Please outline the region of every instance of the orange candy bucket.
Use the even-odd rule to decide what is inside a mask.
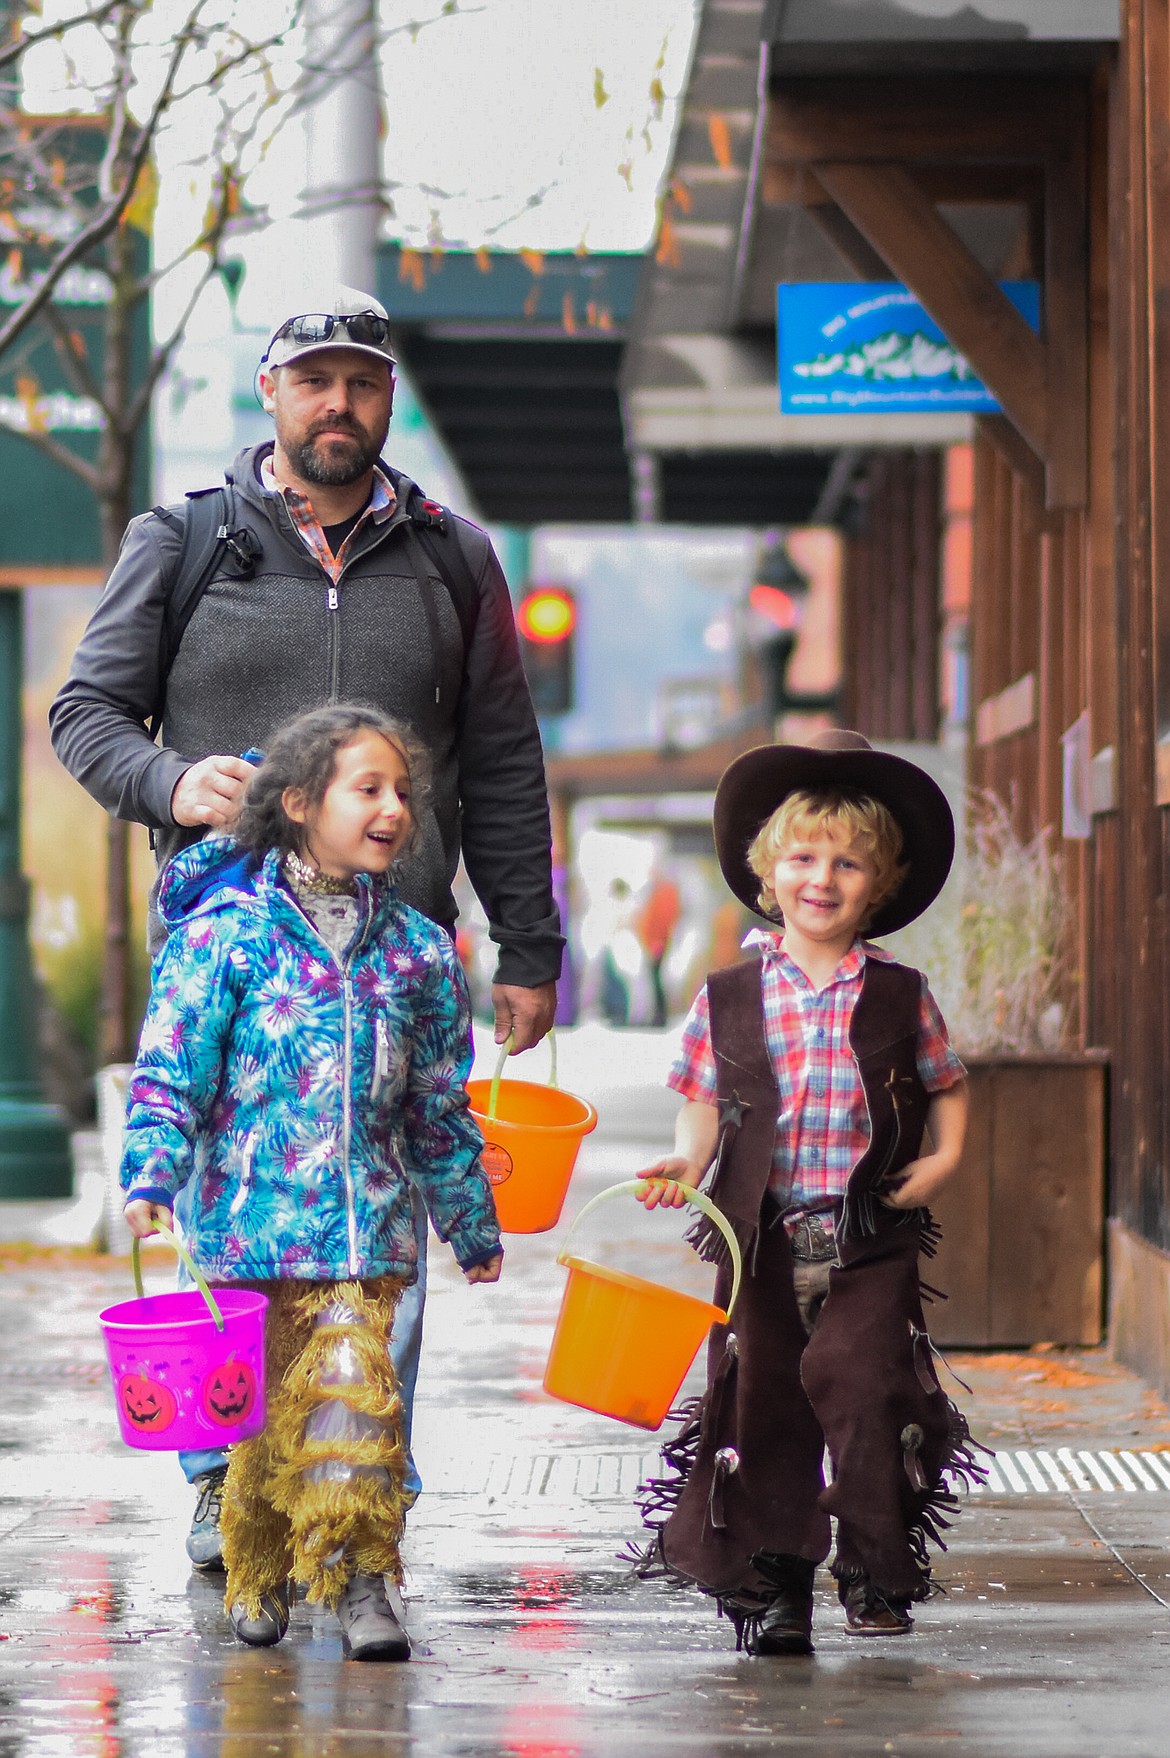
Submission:
[[[593,1199],[578,1213],[558,1260],[569,1272],[543,1381],[544,1390],[556,1398],[643,1429],[660,1428],[711,1325],[727,1323],[740,1287],[742,1264],[736,1236],[719,1210],[703,1193],[682,1186],[685,1197],[716,1224],[728,1242],[733,1264],[733,1289],[728,1309],[569,1253],[571,1234],[593,1208],[617,1195],[637,1193],[646,1181],[634,1180],[617,1184]]]
[[[500,1229],[506,1233],[538,1233],[552,1229],[559,1219],[582,1139],[596,1127],[597,1113],[591,1104],[556,1087],[556,1039],[550,1031],[551,1072],[549,1085],[500,1078],[511,1046],[511,1038],[504,1044],[493,1079],[470,1080],[467,1087],[471,1112],[485,1139],[481,1160],[492,1187]]]

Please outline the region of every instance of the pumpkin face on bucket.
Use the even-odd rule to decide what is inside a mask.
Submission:
[[[118,1383],[118,1398],[122,1411],[133,1428],[144,1433],[159,1432],[169,1427],[177,1415],[177,1404],[174,1395],[165,1385],[142,1374],[126,1374]]]
[[[204,1381],[202,1391],[202,1404],[205,1413],[212,1422],[223,1427],[233,1427],[243,1422],[253,1409],[256,1396],[256,1381],[254,1372],[250,1365],[233,1357],[210,1372]]]

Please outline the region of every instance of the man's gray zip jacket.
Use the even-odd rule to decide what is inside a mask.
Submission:
[[[168,675],[160,676],[164,599],[182,542],[178,533],[150,513],[135,519],[50,714],[53,747],[65,767],[109,812],[152,828],[160,862],[203,833],[176,826],[169,807],[175,785],[188,766],[210,755],[262,750],[276,727],[304,710],[330,701],[363,700],[406,722],[431,754],[432,790],[419,851],[402,870],[401,898],[444,927],[453,927],[457,911],[451,888],[460,853],[500,950],[497,981],[532,987],[559,975],[563,942],[551,888],[550,824],[540,736],[522,668],[506,582],[486,534],[465,519],[454,520],[459,541],[479,595],[468,652],[448,589],[430,567],[438,651],[406,543],[409,479],[387,468],[398,494],[398,509],[387,522],[364,527],[336,586],[301,541],[282,498],[264,492],[257,473],[272,443],[241,451],[228,475],[236,490],[236,523],[250,529],[261,550],[254,575],[241,581],[218,570],[194,610]],[[145,728],[161,706],[161,743],[153,744]]]

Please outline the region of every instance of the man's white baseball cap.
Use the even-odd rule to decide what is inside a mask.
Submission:
[[[334,348],[342,348],[372,356],[393,370],[396,360],[391,344],[388,315],[385,308],[370,294],[339,284],[317,308],[300,311],[282,320],[275,329],[260,363],[261,369],[274,370],[308,354]]]

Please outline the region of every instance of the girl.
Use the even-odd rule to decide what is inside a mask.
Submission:
[[[210,1280],[260,1288],[267,1296],[268,1424],[263,1434],[232,1449],[222,1504],[227,1610],[236,1636],[257,1647],[280,1641],[288,1628],[290,1577],[310,1601],[336,1607],[349,1659],[407,1659],[410,1644],[387,1599],[383,1576],[401,1582],[405,1450],[388,1342],[398,1297],[418,1273],[409,1181],[421,1190],[437,1234],[449,1242],[469,1282],[496,1282],[502,1259],[495,1211],[464,1086],[471,1059],[466,983],[448,935],[397,899],[391,872],[417,838],[411,793],[420,786],[420,757],[404,729],[372,708],[341,704],[306,713],[274,735],[232,837],[210,837],[178,854],[164,873],[159,902],[170,935],[157,963],[130,1093],[121,1179],[130,1229],[141,1238],[176,1210],[193,1257]]]

